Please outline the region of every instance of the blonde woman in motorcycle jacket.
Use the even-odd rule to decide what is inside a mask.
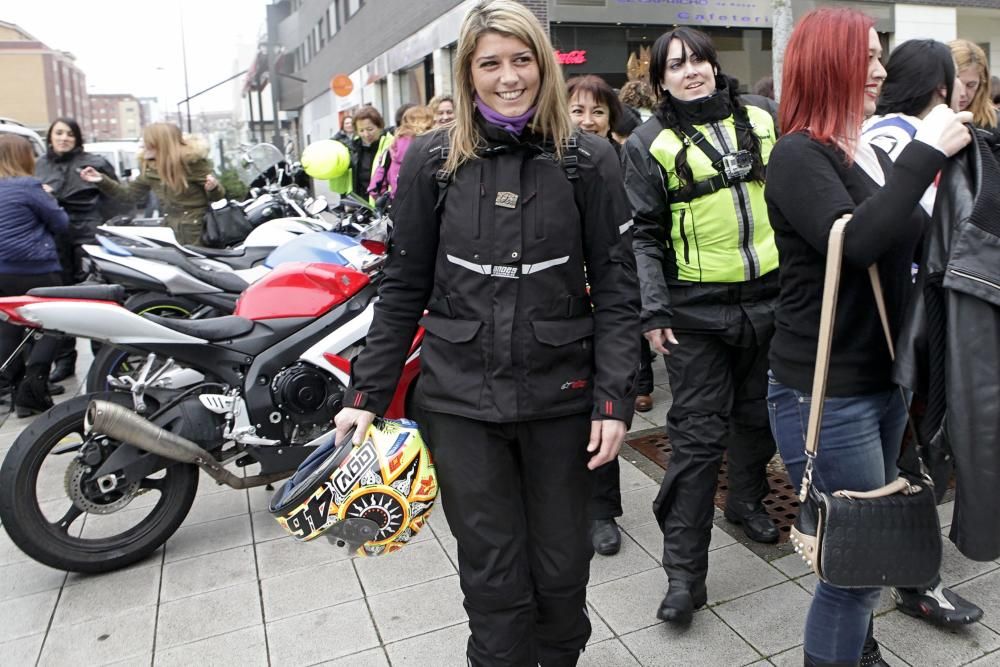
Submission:
[[[468,646],[469,665],[575,665],[592,631],[585,602],[592,549],[588,535],[589,471],[615,459],[632,416],[635,375],[638,364],[638,292],[629,215],[613,148],[606,139],[572,132],[563,78],[551,46],[534,15],[519,2],[495,0],[476,4],[463,22],[456,52],[456,118],[454,124],[415,139],[401,170],[394,208],[395,231],[367,346],[352,368],[352,383],[336,421],[340,437],[357,425],[356,440],[387,407],[419,321],[425,329],[417,394],[418,419],[434,458],[449,525],[458,542],[459,572],[471,634]]]

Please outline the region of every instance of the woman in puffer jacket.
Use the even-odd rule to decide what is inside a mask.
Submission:
[[[166,223],[176,234],[178,242],[185,245],[198,244],[201,238],[204,216],[212,202],[225,197],[225,191],[213,174],[213,165],[207,154],[207,146],[183,136],[177,126],[169,123],[155,123],[145,128],[143,136],[144,147],[141,174],[135,181],[122,185],[108,178],[92,167],[85,167],[79,175],[85,181],[96,184],[101,191],[118,199],[134,202],[144,201],[150,189],[156,195],[166,216]]]
[[[0,236],[4,241],[0,246],[0,296],[18,296],[35,287],[62,285],[60,264],[55,237],[66,232],[69,224],[68,215],[44,189],[41,182],[33,176],[35,162],[30,144],[23,137],[3,134],[0,138]],[[10,392],[17,383],[14,406],[19,417],[36,414],[53,406],[48,387],[49,368],[57,347],[57,340],[45,337],[36,342],[28,355],[26,368],[17,363],[7,369],[0,380]],[[0,363],[8,358],[17,347],[24,333],[20,328],[6,322],[0,322]]]

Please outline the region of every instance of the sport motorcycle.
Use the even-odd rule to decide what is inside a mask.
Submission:
[[[379,276],[341,266],[318,264],[283,264],[246,290],[232,316],[195,320],[137,315],[122,306],[123,288],[103,285],[39,288],[24,296],[0,298],[0,318],[33,331],[89,338],[146,356],[137,373],[116,378],[118,391],[90,392],[56,405],[25,428],[12,445],[0,469],[0,520],[13,542],[34,560],[64,570],[88,573],[112,571],[142,559],[164,544],[183,522],[196,496],[200,473],[235,490],[265,485],[290,476],[331,430],[349,380],[351,362],[363,348],[373,316]],[[397,418],[407,415],[419,368],[423,328],[417,331],[386,417]]]

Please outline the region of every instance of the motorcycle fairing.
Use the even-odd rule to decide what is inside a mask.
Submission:
[[[9,315],[14,312],[19,320],[11,319],[11,323],[43,328],[48,331],[63,333],[114,344],[203,344],[207,341],[162,326],[138,315],[113,302],[80,300],[60,298],[22,297],[7,297],[0,299],[0,309]]]

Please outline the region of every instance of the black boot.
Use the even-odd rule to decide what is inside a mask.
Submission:
[[[742,525],[744,533],[753,541],[761,543],[774,543],[778,541],[779,537],[778,529],[770,518],[762,503],[754,503],[732,500],[727,500],[724,515],[729,522]]]
[[[71,354],[60,355],[54,362],[52,369],[49,375],[49,381],[53,383],[61,382],[75,374],[76,356],[75,348]]]
[[[18,417],[25,417],[40,413],[51,408],[53,404],[48,387],[48,381],[49,371],[48,364],[32,364],[27,366],[24,376],[18,386],[14,399],[14,407]]]
[[[812,658],[807,654],[804,653],[804,667],[857,667],[858,663],[847,663],[837,662],[833,663],[821,662]]]
[[[694,611],[704,606],[707,601],[707,592],[704,582],[695,583],[679,580],[669,580],[668,590],[657,612],[657,618],[667,622],[682,625],[690,624]]]
[[[608,519],[593,519],[591,522],[591,538],[593,547],[596,553],[606,556],[617,554],[621,546],[621,536],[619,528],[613,518]]]
[[[888,663],[884,660],[881,654],[879,645],[873,637],[869,637],[864,644],[862,657],[858,667],[889,667]]]

